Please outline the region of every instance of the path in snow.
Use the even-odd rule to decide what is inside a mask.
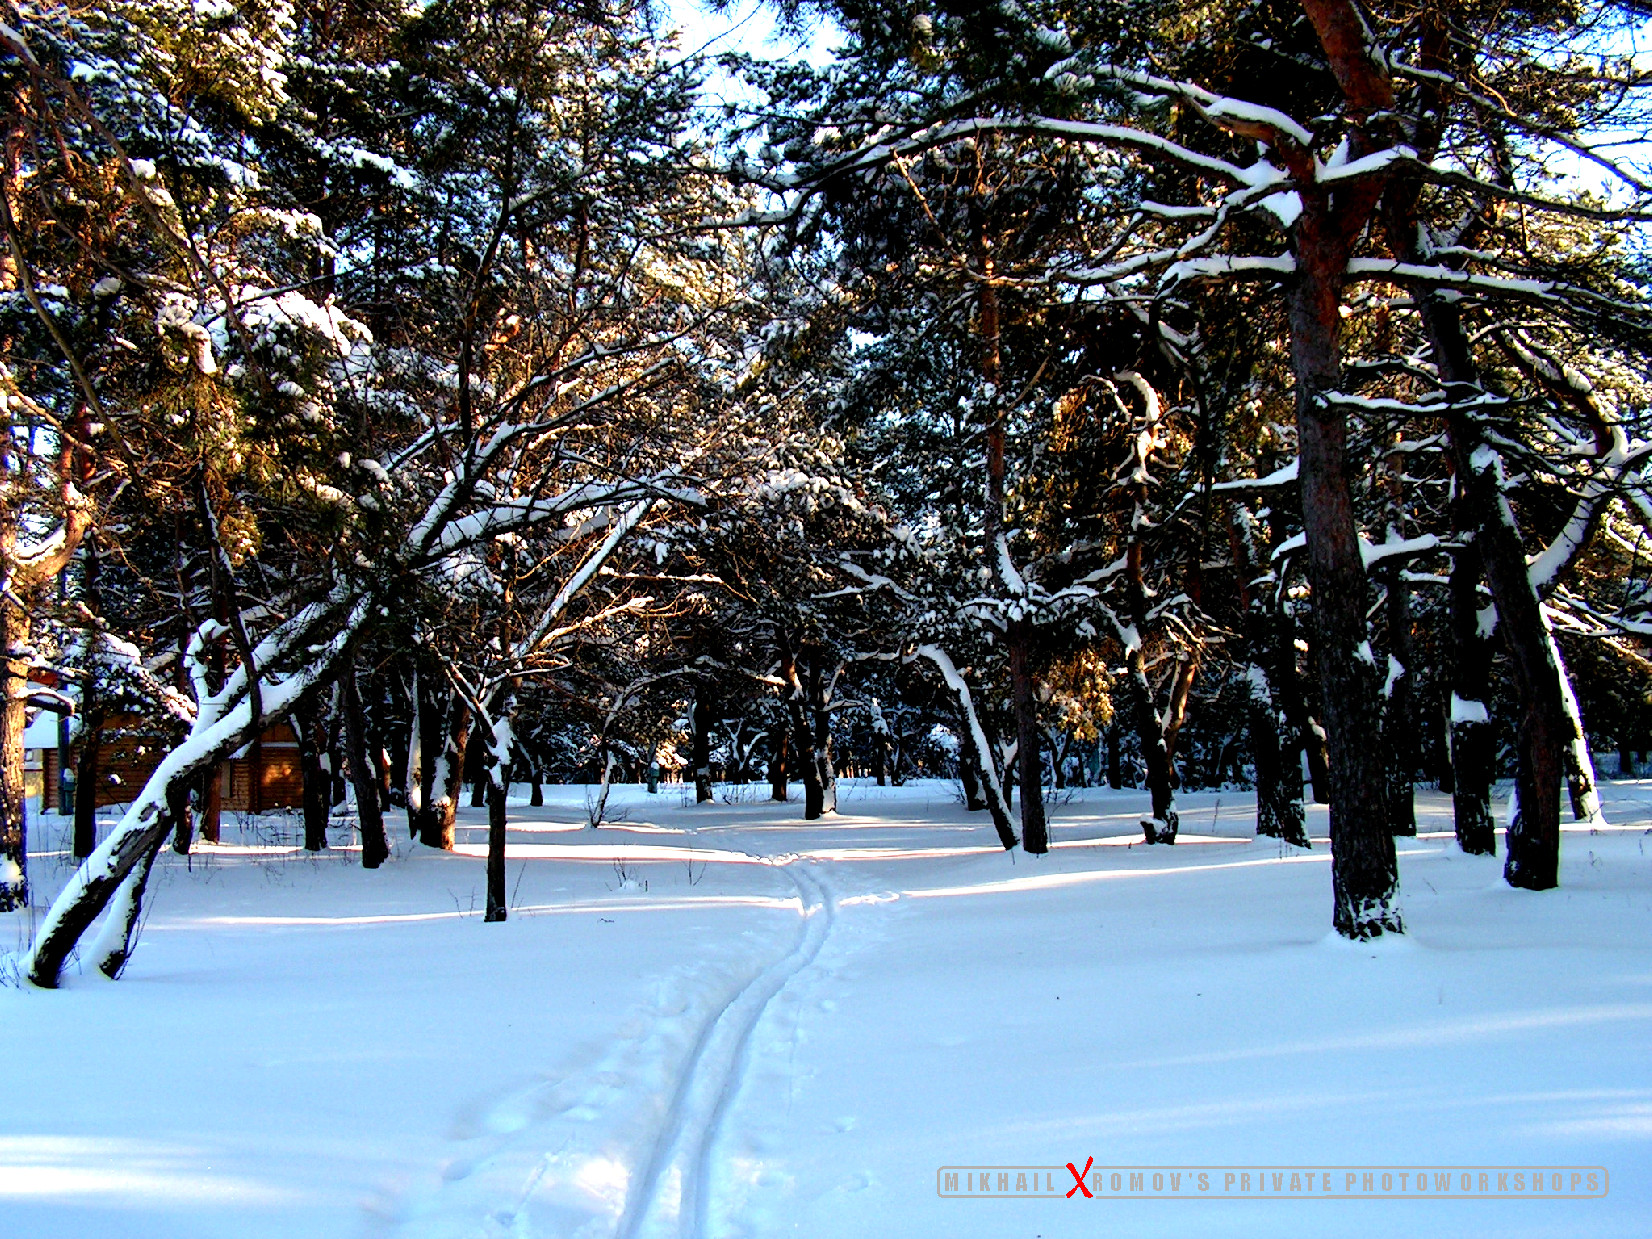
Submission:
[[[797,943],[788,954],[764,970],[707,1021],[684,1068],[655,1146],[627,1201],[627,1209],[616,1232],[620,1239],[699,1239],[705,1232],[711,1202],[712,1162],[722,1125],[744,1077],[752,1031],[782,987],[816,959],[835,920],[834,900],[827,886],[802,862],[786,857],[776,862],[797,886],[804,920]]]
[[[817,871],[823,863],[794,855],[763,857],[751,852],[693,852],[784,874],[793,888],[800,924],[791,948],[713,999],[722,973],[680,972],[649,1010],[632,1013],[615,1035],[615,1046],[589,1070],[537,1082],[482,1106],[477,1119],[463,1125],[463,1152],[449,1161],[439,1180],[393,1207],[396,1239],[445,1239],[457,1235],[527,1236],[551,1214],[568,1227],[551,1233],[613,1235],[618,1239],[699,1239],[707,1233],[712,1207],[713,1165],[725,1120],[744,1080],[753,1032],[785,985],[814,962],[836,919],[835,896]],[[557,1188],[577,1188],[614,1208],[582,1216],[578,1209],[556,1210]],[[652,1131],[639,1131],[639,1119],[658,1112]],[[530,1200],[536,1227],[529,1229]]]

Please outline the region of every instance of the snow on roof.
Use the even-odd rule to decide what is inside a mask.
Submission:
[[[52,711],[41,709],[27,725],[24,732],[23,743],[24,750],[33,749],[55,748],[59,745],[58,715]],[[70,719],[69,734],[71,742],[79,734],[80,720],[76,717]]]

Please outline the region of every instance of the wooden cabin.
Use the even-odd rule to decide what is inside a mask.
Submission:
[[[302,774],[296,734],[285,722],[276,724],[218,768],[221,810],[254,813],[302,806]],[[171,733],[141,715],[117,714],[106,717],[102,727],[95,803],[98,808],[128,803],[136,796],[171,746]],[[37,749],[43,788],[49,801],[55,802],[59,773],[59,751],[55,744]],[[70,749],[71,771],[80,756],[79,723],[76,719]],[[77,798],[87,790],[76,787]]]

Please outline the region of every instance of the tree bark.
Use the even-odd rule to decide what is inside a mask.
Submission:
[[[1384,747],[1388,773],[1387,796],[1390,832],[1397,836],[1415,836],[1417,832],[1415,816],[1413,782],[1417,751],[1415,710],[1413,703],[1412,644],[1410,632],[1411,616],[1409,590],[1399,567],[1395,565],[1387,573],[1387,615],[1390,655],[1399,665],[1399,673],[1393,677],[1384,711]]]
[[[1322,692],[1329,762],[1334,928],[1346,937],[1361,940],[1404,929],[1397,905],[1397,859],[1388,820],[1383,764],[1370,740],[1381,733],[1376,674],[1366,626],[1368,587],[1353,508],[1345,415],[1325,397],[1341,385],[1340,299],[1348,246],[1327,217],[1328,197],[1305,193],[1304,217],[1296,233],[1298,272],[1288,298],[1303,516],[1316,631],[1314,643]]]
[[[1453,410],[1446,421],[1458,484],[1478,522],[1475,541],[1494,600],[1522,702],[1516,781],[1517,805],[1506,832],[1505,879],[1513,886],[1533,890],[1549,889],[1558,884],[1560,785],[1565,776],[1568,723],[1565,698],[1569,691],[1550,626],[1529,575],[1524,548],[1501,485],[1502,461],[1485,442],[1482,427],[1464,405],[1483,394],[1456,308],[1420,291],[1417,300]]]
[[[471,727],[471,711],[451,692],[447,694],[444,725],[437,734],[438,741],[442,746],[442,755],[426,775],[428,808],[422,820],[421,842],[429,846],[451,851],[454,844],[457,806],[462,790],[463,765]]]
[[[201,812],[200,835],[203,842],[218,844],[221,836],[222,782],[225,763],[214,763],[205,768],[200,777]]]
[[[390,852],[380,798],[380,788],[369,754],[366,723],[353,660],[341,672],[341,700],[348,767],[355,794],[359,827],[362,839],[362,863],[364,868],[377,869],[388,857]]]
[[[409,694],[410,714],[406,760],[404,767],[405,802],[410,838],[416,839],[420,837],[425,812],[429,782],[427,776],[426,739],[431,711],[425,677],[415,665]]]
[[[516,707],[515,685],[506,685],[497,706],[499,721],[490,739],[488,774],[488,849],[486,867],[486,899],[485,922],[505,921],[508,915],[506,887],[506,839],[508,824],[507,797],[510,765],[513,757],[513,724]]]
[[[162,818],[162,827],[140,860],[122,882],[107,914],[105,932],[92,947],[98,969],[111,980],[118,979],[124,971],[133,952],[142,910],[143,897],[155,862],[166,841],[166,835],[173,826],[169,818]]]
[[[97,794],[100,778],[101,739],[105,713],[98,699],[96,643],[98,639],[96,629],[89,627],[83,631],[87,649],[86,674],[81,686],[81,747],[76,766],[76,789],[72,850],[75,859],[83,859],[95,849]],[[99,584],[100,561],[94,536],[83,539],[84,551],[82,591],[85,605],[94,616],[101,611]]]
[[[1145,770],[1146,783],[1151,797],[1152,817],[1140,821],[1146,844],[1174,844],[1179,828],[1179,814],[1175,806],[1172,772],[1160,717],[1153,700],[1152,688],[1146,673],[1145,657],[1139,643],[1127,649],[1127,683]]]
[[[315,704],[311,702],[293,713],[290,723],[297,739],[302,781],[302,800],[305,829],[304,849],[313,852],[324,851],[327,846],[326,832],[330,816],[331,780],[321,761],[323,741],[322,726]]]
[[[169,786],[167,795],[168,811],[173,822],[173,850],[179,854],[188,854],[191,847],[193,828],[190,789],[186,782],[178,781]]]
[[[479,762],[475,754],[477,746],[473,743],[467,753],[468,774],[471,785],[470,807],[479,808],[489,805],[489,780],[488,767],[485,762]],[[484,736],[482,748],[486,748],[488,742]],[[480,733],[480,724],[476,728]]]
[[[85,880],[83,896],[70,903],[61,918],[46,925],[32,952],[28,977],[31,983],[42,988],[58,988],[63,965],[70,953],[131,871],[158,842],[165,839],[173,824],[167,815],[157,813],[152,823],[143,831],[135,832],[115,841],[109,865],[89,873]]]
[[[829,704],[825,698],[819,667],[811,660],[806,670],[799,667],[797,654],[788,640],[782,647],[781,677],[791,688],[785,703],[790,721],[795,755],[805,787],[805,820],[815,820],[836,808],[836,776],[831,753],[829,717]]]
[[[1411,290],[1446,398],[1446,423],[1458,495],[1475,522],[1474,546],[1495,602],[1498,624],[1509,650],[1522,710],[1517,742],[1516,801],[1506,835],[1505,879],[1516,888],[1547,889],[1557,884],[1559,853],[1559,785],[1571,766],[1578,809],[1588,808],[1587,772],[1579,758],[1584,748],[1561,658],[1529,570],[1515,516],[1502,489],[1502,459],[1487,441],[1475,408],[1488,397],[1462,323],[1458,299],[1419,285]],[[1425,250],[1417,216],[1421,182],[1406,176],[1389,188],[1384,220],[1390,245],[1406,262],[1434,261]],[[1427,11],[1419,58],[1425,70],[1448,71],[1460,44],[1439,12]],[[1422,121],[1414,146],[1429,160],[1438,149],[1446,103],[1442,87],[1425,82],[1419,92]]]
[[[776,723],[771,732],[771,753],[768,772],[771,789],[771,801],[784,802],[788,799],[787,770],[788,729],[784,720]]]
[[[90,671],[82,686],[80,751],[77,756],[75,772],[76,795],[74,809],[73,840],[72,851],[75,859],[83,859],[95,850],[97,830],[96,820],[97,792],[101,776],[101,743],[105,714],[97,703],[94,682],[95,673]],[[43,795],[51,789],[43,789]]]
[[[244,761],[248,775],[247,807],[246,812],[250,815],[260,814],[264,810],[263,795],[264,767],[262,745],[262,732],[251,740],[247,747]]]
[[[801,776],[804,784],[805,798],[804,820],[816,820],[824,814],[824,790],[820,775],[820,767],[804,703],[794,698],[788,701],[788,709],[792,717],[792,729],[795,736]]]
[[[710,765],[711,732],[713,709],[710,686],[698,685],[691,707],[691,723],[692,727],[691,756],[696,793],[696,803],[706,803],[714,799]]]
[[[1244,643],[1248,660],[1247,722],[1256,774],[1257,834],[1279,838],[1298,847],[1311,847],[1305,828],[1296,746],[1281,743],[1281,730],[1289,727],[1277,702],[1276,677],[1267,669],[1276,652],[1271,608],[1251,585],[1256,573],[1253,521],[1242,509],[1229,521],[1231,554],[1240,583],[1240,604],[1244,614]]]
[[[870,746],[872,753],[874,778],[877,786],[885,786],[889,747],[888,727],[882,712],[881,705],[874,699],[871,705],[871,723],[869,729]]]
[[[332,700],[326,714],[326,744],[324,750],[324,759],[330,784],[329,803],[331,808],[342,808],[351,789],[347,773],[346,744],[343,732],[342,686],[335,684]]]
[[[1049,851],[1048,829],[1042,793],[1041,733],[1037,717],[1034,679],[1029,664],[1030,630],[1025,620],[1017,620],[1010,624],[1006,639],[1008,645],[1012,694],[1017,730],[1017,757],[1022,787],[1021,807],[1022,843],[1028,854],[1043,854]]]
[[[28,665],[19,652],[27,649],[29,624],[22,612],[9,601],[0,601],[0,657],[5,657],[5,690],[0,705],[0,912],[24,908],[28,904],[26,796],[23,741],[28,693]],[[43,800],[52,790],[43,789]]]
[[[1481,560],[1473,528],[1462,530],[1463,519],[1473,520],[1464,503],[1458,502],[1461,548],[1455,553],[1450,582],[1453,640],[1452,693],[1449,722],[1455,835],[1462,851],[1469,854],[1496,855],[1496,835],[1490,795],[1494,777],[1495,739],[1487,705],[1490,697],[1491,657],[1490,642],[1480,633],[1478,585],[1482,575]]]

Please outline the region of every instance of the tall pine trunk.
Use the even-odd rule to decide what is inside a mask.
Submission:
[[[485,750],[488,742],[485,736],[481,736],[481,727],[479,721],[476,728],[478,736],[473,736],[471,746],[467,751],[467,778],[471,786],[470,808],[480,808],[489,804],[488,795],[489,781],[488,768],[486,762],[478,760],[477,751],[480,748]],[[480,746],[475,743],[479,735],[483,739]]]
[[[1151,796],[1151,818],[1140,821],[1147,844],[1174,844],[1179,828],[1179,815],[1174,798],[1173,776],[1161,718],[1153,700],[1152,688],[1146,673],[1146,663],[1140,644],[1134,644],[1127,651],[1127,687],[1145,769],[1146,784]]]
[[[706,803],[714,798],[710,766],[711,734],[713,707],[710,697],[711,689],[706,685],[697,686],[691,708],[691,761],[696,792],[696,803]]]
[[[83,859],[95,849],[97,830],[96,822],[97,794],[101,778],[101,744],[105,713],[97,703],[92,674],[82,686],[82,709],[80,723],[80,747],[75,766],[75,795],[72,851],[75,858]],[[43,789],[43,795],[52,789]]]
[[[313,700],[293,713],[290,723],[297,739],[302,781],[302,799],[305,828],[304,849],[313,852],[324,851],[328,845],[326,832],[330,817],[331,779],[321,760],[325,740],[323,724]]]
[[[1383,761],[1371,738],[1380,734],[1377,675],[1365,621],[1369,591],[1353,507],[1345,414],[1326,397],[1341,385],[1340,308],[1348,245],[1329,217],[1329,195],[1305,195],[1304,218],[1297,231],[1297,276],[1288,298],[1303,516],[1315,628],[1315,645],[1328,747],[1334,929],[1348,938],[1363,939],[1403,930],[1397,903],[1397,859],[1388,820]]]
[[[515,685],[504,686],[496,706],[497,719],[489,739],[488,762],[488,847],[486,867],[486,922],[505,921],[508,914],[506,888],[506,840],[508,825],[507,794],[514,746],[513,725],[516,706]]]
[[[1452,688],[1449,718],[1455,833],[1462,852],[1493,856],[1496,851],[1495,823],[1491,806],[1491,789],[1494,778],[1495,739],[1487,705],[1490,696],[1491,646],[1480,630],[1478,586],[1483,572],[1475,534],[1470,529],[1459,533],[1463,545],[1455,552],[1450,582],[1450,598],[1453,639]],[[1465,504],[1457,503],[1461,521]]]
[[[1418,298],[1452,409],[1447,425],[1457,482],[1478,522],[1475,541],[1497,609],[1498,623],[1508,647],[1521,701],[1516,779],[1517,806],[1506,831],[1505,877],[1510,885],[1538,891],[1558,884],[1560,785],[1566,774],[1566,747],[1569,730],[1565,698],[1569,691],[1550,627],[1529,574],[1524,547],[1502,491],[1502,460],[1485,442],[1483,427],[1463,406],[1482,393],[1456,306],[1443,304],[1431,293]]]
[[[1029,854],[1045,854],[1049,849],[1047,824],[1042,792],[1041,733],[1037,718],[1034,678],[1029,665],[1030,630],[1025,620],[1011,622],[1006,638],[1008,644],[1012,695],[1017,731],[1017,757],[1022,788],[1021,804],[1022,844]]]
[[[188,855],[191,848],[193,829],[190,788],[185,781],[180,780],[169,785],[167,796],[168,812],[173,824],[173,849],[176,853]]]
[[[772,727],[770,743],[771,753],[768,772],[771,790],[771,801],[784,802],[788,799],[787,772],[788,728],[783,718]]]
[[[389,857],[389,848],[375,767],[369,755],[368,732],[352,659],[341,672],[341,699],[348,768],[355,795],[359,827],[362,839],[362,862],[364,868],[376,869]]]
[[[1277,702],[1276,677],[1268,672],[1275,653],[1273,610],[1265,599],[1257,594],[1252,582],[1256,574],[1254,522],[1248,513],[1238,508],[1229,523],[1231,552],[1240,582],[1240,602],[1244,615],[1244,646],[1248,658],[1246,720],[1255,768],[1258,835],[1279,838],[1301,848],[1311,846],[1305,829],[1297,748],[1281,739],[1288,725]]]
[[[425,831],[420,838],[426,845],[451,851],[454,844],[457,806],[462,794],[463,767],[471,728],[471,711],[451,692],[446,700],[445,725],[439,737],[443,745],[442,756],[435,764],[429,777],[430,791],[435,800],[425,818]]]
[[[10,600],[0,600],[0,656],[5,658],[6,675],[5,690],[0,702],[0,911],[19,909],[28,905],[26,798],[23,743],[28,690],[28,663],[18,652],[27,649],[30,628],[26,617]],[[43,789],[43,800],[52,790]]]
[[[1397,836],[1415,836],[1417,832],[1414,802],[1414,773],[1418,749],[1413,689],[1410,595],[1399,564],[1395,564],[1387,572],[1387,617],[1390,656],[1398,666],[1390,666],[1384,710],[1384,746],[1387,771],[1387,797],[1390,832]]]
[[[1412,294],[1445,395],[1446,425],[1460,509],[1474,520],[1474,548],[1495,602],[1498,624],[1509,650],[1521,708],[1517,739],[1516,803],[1506,835],[1505,879],[1516,888],[1547,889],[1558,884],[1560,784],[1572,765],[1571,783],[1582,810],[1590,799],[1583,742],[1559,652],[1527,564],[1524,545],[1503,489],[1503,464],[1477,412],[1488,397],[1462,321],[1459,298],[1426,286],[1413,286]],[[1436,258],[1426,250],[1419,221],[1420,181],[1408,176],[1389,188],[1384,221],[1389,243],[1404,262],[1429,264]],[[1441,10],[1424,10],[1419,61],[1428,72],[1451,73],[1458,39]],[[1426,163],[1438,152],[1443,134],[1438,119],[1446,114],[1444,88],[1426,79],[1419,87],[1420,123],[1413,142]],[[1467,825],[1470,837],[1483,838],[1483,828],[1476,819]]]

